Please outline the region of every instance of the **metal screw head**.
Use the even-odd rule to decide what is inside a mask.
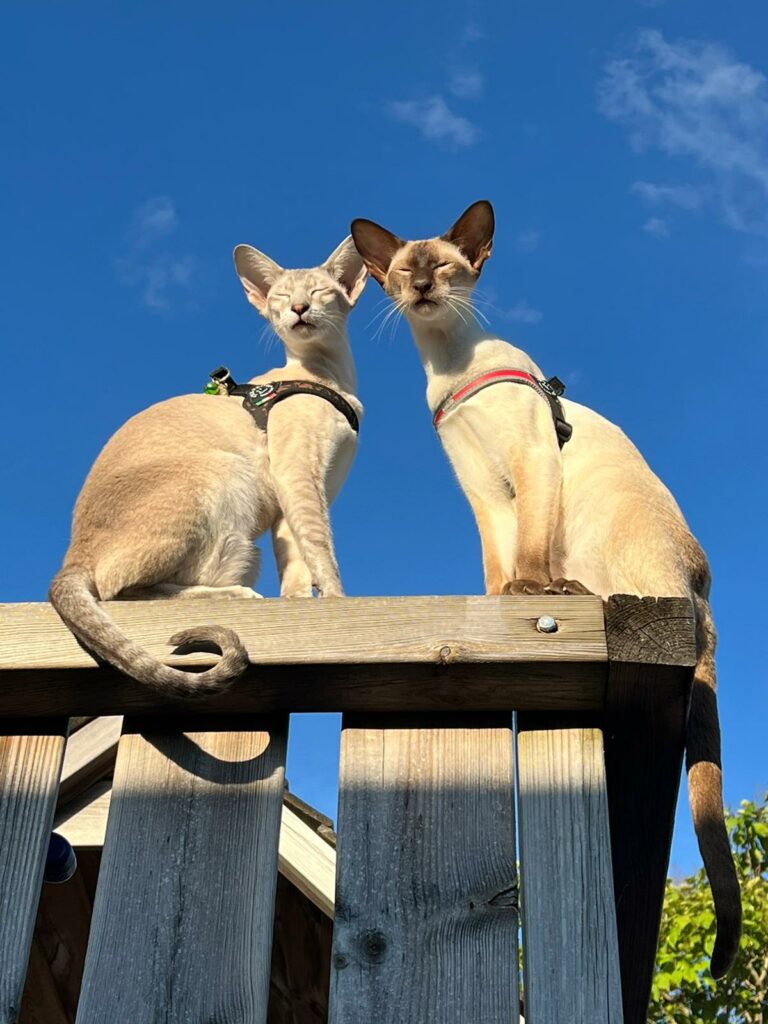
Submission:
[[[554,633],[558,631],[558,623],[554,617],[547,615],[543,615],[537,620],[536,627],[539,632],[546,633]]]

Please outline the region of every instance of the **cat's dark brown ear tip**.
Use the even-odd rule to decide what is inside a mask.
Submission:
[[[486,199],[481,199],[472,204],[472,206],[468,209],[474,209],[483,210],[490,221],[492,229],[495,227],[495,215],[492,203]]]

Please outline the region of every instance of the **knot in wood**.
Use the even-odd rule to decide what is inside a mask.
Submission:
[[[448,662],[453,652],[451,647],[447,645],[443,645],[439,650],[439,656],[440,662],[444,664]]]
[[[386,956],[387,944],[384,934],[375,930],[370,930],[361,934],[359,941],[361,958],[365,961],[372,964],[377,964],[383,962]]]
[[[338,970],[342,970],[349,965],[349,958],[345,954],[341,953],[336,953],[333,958],[333,964],[334,968]]]

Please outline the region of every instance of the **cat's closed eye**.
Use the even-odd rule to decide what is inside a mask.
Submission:
[[[439,269],[447,267],[451,265],[452,264],[449,261],[443,262],[436,264],[435,269]]]

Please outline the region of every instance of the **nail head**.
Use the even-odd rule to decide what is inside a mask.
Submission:
[[[547,615],[543,615],[537,620],[536,627],[539,632],[546,633],[554,633],[558,631],[558,623],[554,617]]]

